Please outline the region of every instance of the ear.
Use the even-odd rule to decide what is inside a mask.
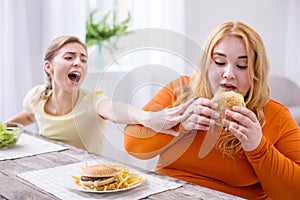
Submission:
[[[51,75],[53,74],[53,69],[49,61],[45,61],[44,64],[44,68],[47,73]]]

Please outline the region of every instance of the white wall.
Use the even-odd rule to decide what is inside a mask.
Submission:
[[[259,33],[265,43],[267,54],[269,58],[271,67],[271,73],[276,74],[282,74],[283,67],[289,67],[284,65],[285,37],[286,24],[287,24],[286,20],[287,0],[250,0],[252,1],[228,0],[224,1],[220,0],[212,0],[208,1],[202,0],[187,0],[185,10],[186,15],[185,24],[185,34],[196,42],[202,46],[209,35],[217,26],[227,21],[240,21],[249,25]]]

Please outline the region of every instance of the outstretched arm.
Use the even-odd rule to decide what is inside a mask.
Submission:
[[[169,134],[177,136],[179,133],[171,129],[180,122],[186,117],[183,113],[186,109],[195,99],[191,99],[184,104],[171,108],[167,108],[163,110],[155,112],[146,111],[142,110],[130,105],[120,102],[114,102],[109,99],[105,99],[98,103],[97,111],[100,116],[106,119],[108,119],[115,123],[126,124],[140,124],[155,131]]]

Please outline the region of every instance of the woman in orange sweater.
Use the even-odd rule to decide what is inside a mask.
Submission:
[[[269,66],[263,42],[258,34],[251,27],[239,22],[235,23],[227,22],[218,27],[208,39],[198,68],[193,77],[181,77],[171,82],[159,91],[154,97],[144,108],[146,110],[157,111],[167,107],[172,107],[182,103],[193,97],[199,97],[186,111],[191,112],[186,119],[173,128],[184,133],[176,137],[169,135],[157,133],[148,128],[138,125],[128,125],[125,129],[125,138],[124,145],[126,150],[132,155],[141,159],[149,159],[159,155],[156,171],[163,174],[245,198],[250,199],[300,199],[300,129],[287,108],[283,105],[271,99],[267,81]],[[210,100],[217,91],[227,91],[231,90],[240,93],[244,96],[246,108],[234,106],[232,110],[226,110],[227,117],[231,117],[233,120],[222,119],[224,127],[221,135],[213,149],[204,157],[199,157],[199,151],[210,127],[219,116],[215,109],[217,105]]]

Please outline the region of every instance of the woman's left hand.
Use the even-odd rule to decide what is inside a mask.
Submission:
[[[262,131],[261,126],[255,114],[250,110],[246,108],[242,107],[234,106],[232,110],[226,110],[226,113],[225,111],[226,116],[230,117],[235,120],[234,121],[230,121],[226,119],[223,119],[223,121],[224,125],[228,128],[231,133],[236,136],[241,143],[244,150],[245,151],[251,151],[257,148],[261,141],[262,137]]]

